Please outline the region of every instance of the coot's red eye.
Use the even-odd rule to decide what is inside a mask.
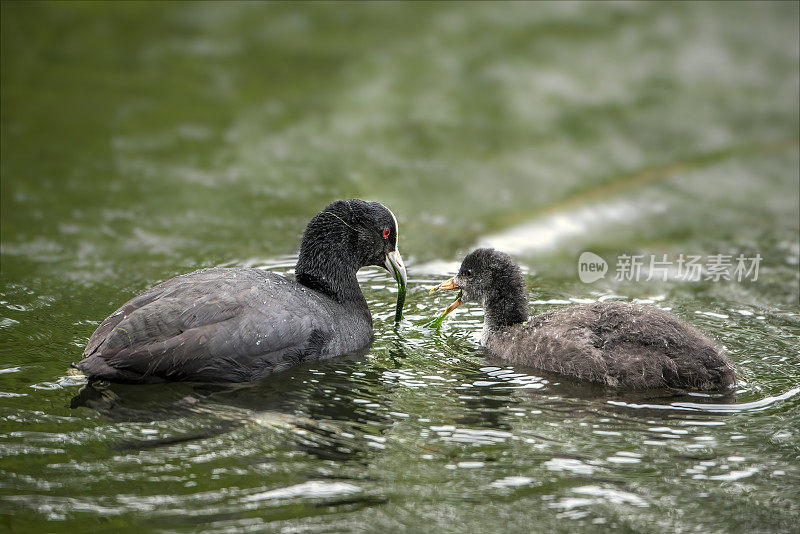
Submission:
[[[390,234],[390,229],[386,228],[385,230],[384,228],[382,235],[384,239],[388,238]]]

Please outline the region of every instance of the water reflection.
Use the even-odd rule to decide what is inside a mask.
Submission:
[[[766,397],[757,401],[731,404],[722,404],[715,402],[726,397],[733,397],[734,393],[714,395],[702,395],[706,402],[701,403],[695,402],[673,402],[667,405],[640,404],[622,401],[607,401],[613,405],[636,409],[698,411],[702,412],[723,413],[751,412],[769,409],[776,403],[793,397],[800,393],[800,388],[794,388],[780,395]]]

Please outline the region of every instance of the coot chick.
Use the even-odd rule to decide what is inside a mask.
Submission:
[[[126,303],[99,326],[90,339],[84,352],[85,359],[74,365],[91,379],[136,383],[168,381],[234,382],[256,380],[303,361],[332,357],[364,348],[372,341],[372,318],[355,273],[364,266],[383,266],[405,285],[406,271],[397,247],[398,233],[397,220],[389,209],[378,203],[359,200],[333,202],[310,221],[303,235],[293,281],[274,273],[252,268],[213,268],[201,270],[165,281]]]
[[[721,390],[735,383],[737,374],[731,362],[714,342],[695,328],[671,314],[655,308],[616,302],[597,303],[573,306],[536,316],[529,320],[527,291],[524,278],[518,266],[509,255],[492,249],[477,249],[465,257],[456,276],[434,288],[430,292],[460,289],[463,295],[444,313],[448,313],[459,305],[461,300],[477,302],[486,310],[482,343],[493,354],[510,362],[620,388],[641,389],[673,388],[705,390]]]

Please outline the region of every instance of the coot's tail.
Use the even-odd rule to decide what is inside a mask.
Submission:
[[[135,383],[139,384],[144,383],[161,382],[163,379],[151,376],[144,376],[135,372],[123,369],[118,369],[111,366],[100,356],[96,354],[92,354],[79,362],[70,364],[72,367],[82,372],[92,381],[104,380],[108,381],[126,383]]]

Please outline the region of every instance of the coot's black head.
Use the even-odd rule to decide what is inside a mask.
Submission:
[[[434,288],[431,292],[460,289],[462,293],[461,300],[476,302],[486,310],[486,323],[492,327],[501,327],[526,321],[528,317],[528,300],[525,280],[518,265],[509,255],[494,249],[482,248],[469,253],[464,259],[456,276]],[[452,311],[454,306],[447,310]]]
[[[398,227],[396,219],[392,212],[380,203],[353,199],[333,202],[310,221],[303,235],[296,271],[297,281],[329,293],[338,290],[315,287],[328,280],[334,280],[345,270],[354,272],[363,267],[375,265],[386,268],[400,283],[406,283],[406,270],[398,249]]]

